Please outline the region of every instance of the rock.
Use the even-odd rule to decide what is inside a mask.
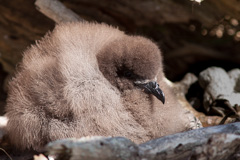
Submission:
[[[240,92],[240,69],[236,68],[237,69],[233,69],[228,72],[228,74],[232,82],[234,89],[235,92]]]
[[[217,112],[221,115],[224,116],[224,112],[223,114],[221,110],[218,110],[220,106],[214,106],[214,103],[218,100],[226,100],[231,104],[229,105],[233,107],[235,104],[240,105],[240,93],[236,89],[236,84],[239,83],[239,70],[229,72],[229,75],[224,69],[217,67],[209,67],[209,68],[201,72],[199,76],[199,82],[201,86],[205,91],[204,92],[204,97],[203,104],[206,111],[209,112],[213,111],[213,106],[218,107]]]

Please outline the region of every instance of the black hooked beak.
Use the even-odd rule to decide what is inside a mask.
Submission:
[[[154,95],[155,96],[164,104],[165,102],[165,96],[163,92],[159,87],[159,84],[157,82],[153,81],[148,82],[136,81],[135,84],[142,88],[147,92]]]

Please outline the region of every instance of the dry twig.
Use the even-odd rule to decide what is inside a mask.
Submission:
[[[35,5],[36,5],[38,10],[49,18],[53,20],[57,23],[65,22],[76,21],[85,21],[81,18],[75,13],[69,9],[65,7],[62,3],[57,0],[36,0]]]

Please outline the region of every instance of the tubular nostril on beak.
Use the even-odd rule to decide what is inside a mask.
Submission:
[[[156,97],[164,104],[165,102],[165,96],[163,92],[159,87],[159,84],[155,81],[148,81],[144,80],[146,81],[137,81],[134,83],[138,86],[142,88],[148,93],[152,94]]]

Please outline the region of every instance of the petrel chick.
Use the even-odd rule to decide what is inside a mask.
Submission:
[[[58,25],[54,30],[24,52],[24,56],[15,76],[10,82],[6,110],[6,115],[9,120],[7,126],[7,130],[10,141],[17,148],[23,150],[27,149],[40,150],[48,142],[64,138],[100,135],[101,136],[124,136],[137,143],[141,143],[151,139],[166,135],[191,129],[191,123],[194,118],[192,114],[184,110],[173,95],[165,80],[165,76],[163,72],[162,59],[161,53],[158,47],[150,40],[140,36],[130,36],[119,30],[105,24],[87,23],[76,22]]]

